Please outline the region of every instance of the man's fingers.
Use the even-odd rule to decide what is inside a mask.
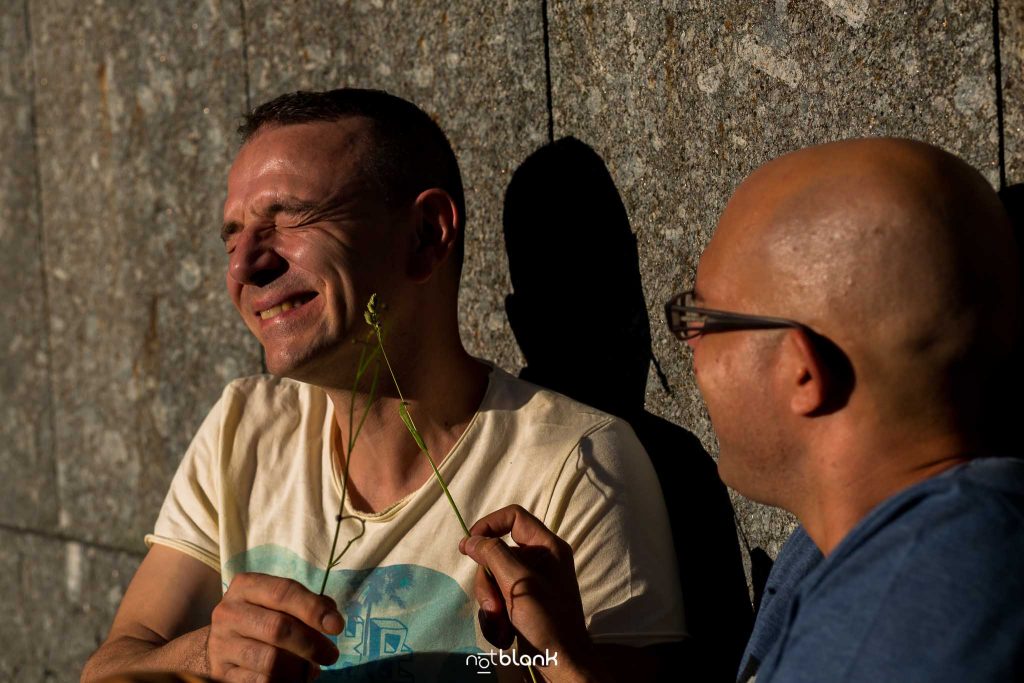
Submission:
[[[233,667],[222,676],[222,679],[228,683],[271,683],[270,677],[264,674],[261,674],[247,670],[241,667]]]
[[[482,566],[477,569],[474,581],[474,589],[475,597],[482,610],[486,611],[490,614],[496,614],[504,611],[504,599],[501,591],[492,577],[487,575]]]
[[[475,596],[480,607],[478,616],[482,633],[487,640],[496,647],[503,649],[510,647],[515,635],[513,627],[505,608],[504,599],[499,589],[495,584],[494,579],[485,572],[482,567],[478,567],[475,578],[474,585]]]
[[[513,593],[523,596],[522,588],[535,582],[531,570],[521,563],[510,548],[499,538],[472,536],[460,543],[460,549],[482,566],[478,569],[475,591],[481,604],[479,615],[482,633],[489,642],[500,648],[510,647],[515,634],[512,621],[515,605]],[[485,609],[484,605],[491,607],[500,599],[500,611]],[[485,567],[492,573],[490,578],[482,571]],[[500,597],[493,594],[495,588],[500,589]]]
[[[490,614],[481,609],[478,613],[478,618],[483,636],[492,645],[500,649],[509,649],[513,644],[516,633],[507,613],[503,611],[496,614]]]
[[[536,517],[519,505],[510,505],[489,514],[478,520],[469,531],[472,536],[500,537],[510,533],[514,542],[521,546],[540,546],[546,548],[559,560],[563,560],[567,553],[571,555],[571,550],[565,542],[553,533]]]
[[[305,678],[311,667],[317,667],[305,659],[285,650],[252,639],[240,638],[238,642],[238,659],[237,663],[242,669],[267,676],[274,680],[289,680]]]
[[[243,602],[232,602],[219,608],[237,636],[246,639],[248,643],[257,643],[285,651],[297,657],[320,664],[332,664],[338,659],[339,653],[336,647],[327,637],[288,614]],[[243,653],[231,658],[233,662],[251,669],[258,653],[249,648],[240,648]]]
[[[480,536],[471,536],[460,543],[460,550],[466,554],[483,567],[489,570],[493,576],[501,593],[507,609],[511,609],[512,599],[512,592],[517,584],[521,582],[532,583],[533,571],[522,563],[505,543],[499,538],[491,538]]]
[[[229,589],[235,589],[236,596],[248,602],[291,615],[316,630],[334,634],[340,633],[343,627],[343,620],[332,598],[315,594],[296,581],[290,579],[257,573],[246,573],[236,576]]]
[[[311,682],[319,678],[322,670],[317,666],[312,664],[305,678],[301,673],[278,675],[269,675],[249,670],[242,667],[236,667],[232,669],[221,678],[215,680],[231,683],[279,683],[286,680],[290,683],[301,681]],[[187,678],[182,681],[195,681],[199,683],[200,679]],[[200,681],[214,681],[204,678]]]

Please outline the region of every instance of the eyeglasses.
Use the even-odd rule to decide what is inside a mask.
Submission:
[[[806,325],[789,319],[750,315],[703,308],[694,305],[694,294],[692,290],[675,296],[665,304],[666,319],[670,330],[678,339],[686,341],[707,333],[744,330],[773,329],[792,327],[810,331]]]

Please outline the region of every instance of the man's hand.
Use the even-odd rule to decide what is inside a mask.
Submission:
[[[546,679],[554,681],[595,680],[594,649],[587,633],[571,546],[550,531],[536,518],[520,506],[512,505],[494,512],[477,521],[470,530],[471,536],[460,541],[460,550],[481,565],[477,572],[475,591],[480,608],[479,617],[484,636],[497,648],[509,648],[515,635],[519,636],[519,647],[525,654],[544,653],[557,654],[557,665],[540,668]],[[509,533],[518,547],[507,546],[500,537]]]
[[[329,665],[338,659],[339,654],[334,644],[322,633],[339,634],[343,627],[343,620],[333,600],[313,593],[296,581],[257,573],[243,573],[235,576],[221,601],[213,611],[207,652],[212,676],[226,681],[243,683],[304,680],[320,673],[318,664]]]

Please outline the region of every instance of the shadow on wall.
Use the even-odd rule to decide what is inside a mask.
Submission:
[[[519,376],[629,421],[649,455],[665,493],[678,558],[692,652],[708,675],[700,680],[733,680],[752,619],[732,509],[726,489],[717,476],[716,465],[693,434],[644,410],[646,387],[652,355],[650,325],[641,282],[637,246],[622,200],[602,159],[593,149],[575,138],[564,138],[534,151],[514,173],[506,194],[503,221],[513,292],[506,299],[507,316],[527,364]],[[659,368],[664,390],[670,390]]]
[[[1019,424],[1022,406],[1021,395],[1021,388],[1024,384],[1024,319],[1019,320],[1017,343],[1011,366],[1003,377],[1000,394],[994,402],[995,419],[991,423],[998,432],[998,440],[994,446],[1007,453],[1020,453],[1022,440]],[[1007,186],[1000,191],[999,196],[1011,219],[1017,244],[1020,284],[1018,298],[1018,311],[1024,310],[1024,183]]]

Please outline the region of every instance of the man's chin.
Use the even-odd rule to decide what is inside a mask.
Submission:
[[[736,485],[736,481],[735,474],[729,466],[729,461],[723,457],[720,450],[717,460],[717,467],[718,475],[722,482],[729,488],[740,492]]]
[[[720,448],[717,464],[719,477],[726,486],[748,499],[757,501],[756,484],[751,481],[750,473],[736,467],[733,455],[726,449]]]
[[[737,460],[731,452],[723,449],[720,453],[718,459],[718,476],[726,486],[750,501],[764,505],[787,509],[782,494],[783,490],[779,488],[779,482],[775,472],[742,467],[742,457],[738,466]]]
[[[267,372],[275,376],[305,381],[310,373],[310,366],[315,366],[315,356],[309,353],[301,354],[290,353],[276,349],[268,349],[265,345],[264,350],[264,358]]]
[[[277,377],[286,378],[308,383],[316,384],[315,380],[317,373],[309,368],[310,363],[297,362],[293,362],[272,361],[270,357],[266,357],[266,369],[268,373]]]
[[[267,372],[272,375],[319,386],[350,386],[352,369],[355,361],[339,357],[339,353],[332,353],[326,349],[317,352],[314,348],[301,355],[285,353],[270,353],[265,351],[265,360]]]

